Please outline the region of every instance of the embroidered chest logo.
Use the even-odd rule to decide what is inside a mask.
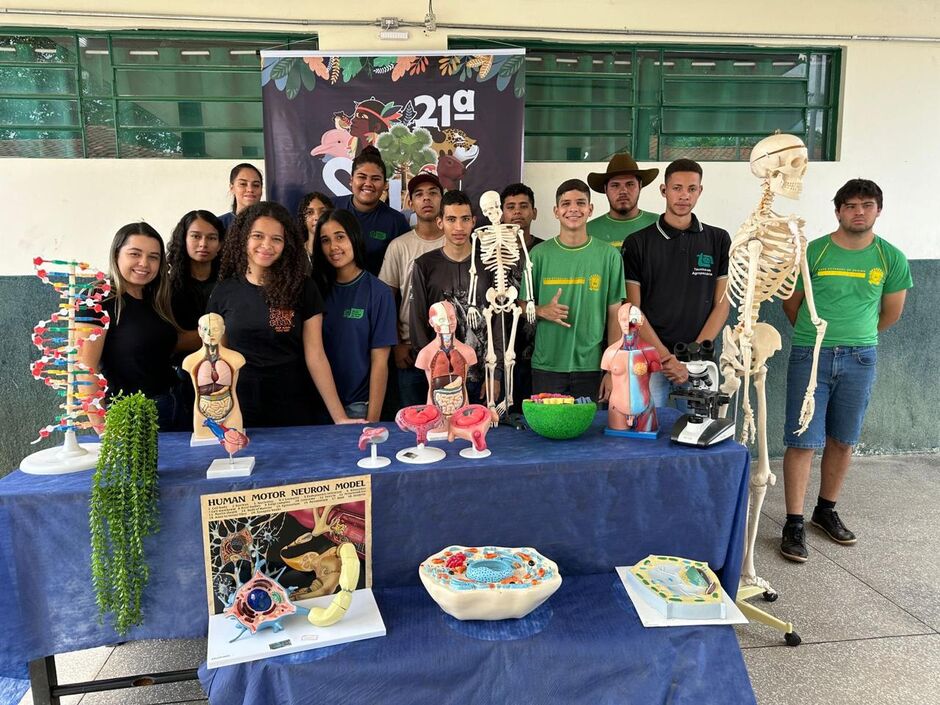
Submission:
[[[711,255],[704,252],[699,252],[696,256],[696,262],[692,269],[692,276],[711,276],[714,262],[714,257]]]
[[[598,274],[592,274],[589,279],[589,291],[599,291],[601,283],[601,276]]]
[[[362,319],[364,315],[364,309],[360,308],[348,308],[344,310],[343,315],[344,318],[353,319]]]
[[[291,331],[293,324],[295,311],[292,309],[283,309],[271,308],[269,312],[269,324],[274,331],[278,333],[286,333]]]
[[[370,231],[369,237],[373,239],[383,241],[387,239],[387,234],[381,231]]]
[[[884,278],[884,271],[880,268],[876,267],[869,271],[868,280],[871,285],[876,286],[880,285]]]

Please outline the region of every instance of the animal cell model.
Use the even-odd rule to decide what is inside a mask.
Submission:
[[[434,554],[420,564],[419,576],[425,588],[438,605],[448,614],[460,620],[496,620],[524,617],[550,597],[560,586],[562,581],[557,565],[531,548],[511,548],[490,546],[468,547],[454,545]]]

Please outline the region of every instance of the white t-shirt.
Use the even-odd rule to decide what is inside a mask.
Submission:
[[[394,288],[398,289],[401,295],[401,303],[398,319],[398,331],[400,342],[410,342],[409,318],[411,307],[411,274],[415,259],[427,252],[444,247],[444,236],[434,240],[425,240],[418,236],[414,229],[392,240],[386,251],[380,273],[379,279]]]

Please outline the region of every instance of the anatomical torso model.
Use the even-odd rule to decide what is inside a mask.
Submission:
[[[659,355],[654,348],[643,343],[636,329],[643,323],[643,315],[640,309],[625,302],[618,311],[618,318],[623,334],[622,339],[606,349],[601,362],[601,368],[611,373],[612,389],[609,401],[608,430],[616,432],[628,432],[655,433],[658,429],[657,417],[649,388],[649,375],[662,369]]]
[[[208,442],[216,442],[213,433],[204,423],[207,419],[229,428],[244,429],[235,389],[239,370],[245,363],[245,358],[238,352],[222,346],[221,341],[225,331],[224,320],[219,314],[209,313],[199,318],[198,331],[203,343],[203,347],[185,358],[181,367],[191,376],[196,395],[196,401],[193,414],[194,420],[193,443],[199,445]]]

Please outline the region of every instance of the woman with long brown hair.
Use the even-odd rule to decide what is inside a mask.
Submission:
[[[102,303],[103,311],[110,319],[110,326],[94,339],[85,340],[80,349],[79,360],[90,368],[103,374],[108,382],[108,396],[141,392],[156,402],[159,416],[160,430],[177,430],[182,411],[174,390],[177,380],[171,365],[171,356],[178,341],[178,329],[171,311],[170,288],[164,244],[158,232],[145,221],[126,225],[117,231],[110,249],[110,275],[113,295]]]
[[[237,392],[247,427],[306,425],[326,422],[323,403],[334,423],[351,423],[338,397],[322,338],[323,300],[308,275],[310,264],[295,220],[283,206],[273,202],[261,202],[240,212],[226,235],[220,268],[220,280],[210,300],[209,311],[220,314],[226,322],[227,346],[245,355],[246,363],[241,372]]]

